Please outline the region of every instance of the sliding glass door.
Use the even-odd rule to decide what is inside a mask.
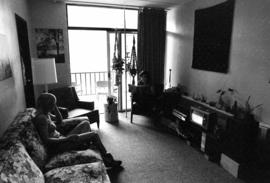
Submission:
[[[119,41],[121,56],[123,59],[125,63],[124,65],[124,69],[121,80],[121,84],[118,86],[117,90],[117,94],[119,105],[119,110],[127,110],[131,108],[130,94],[128,91],[128,84],[132,84],[132,78],[128,71],[127,71],[125,67],[130,61],[131,51],[133,44],[133,37],[135,40],[135,46],[137,49],[137,32],[131,31],[120,31],[118,32],[119,36],[118,37],[120,38]],[[112,66],[113,63],[112,63],[114,51],[115,41],[115,32],[111,32],[109,33],[110,47],[110,55],[109,60],[110,64],[108,65]],[[116,84],[115,77],[115,71],[110,66],[111,73],[113,73],[114,78],[112,78],[113,83],[114,85]]]
[[[108,69],[108,59],[107,52],[108,48],[107,43],[107,31],[85,30],[69,30],[69,41],[71,78],[73,84],[77,87],[77,91],[80,97],[84,99],[94,100],[98,104],[102,105],[106,100],[105,96],[109,95],[111,90],[109,86],[111,86],[109,77],[110,75],[110,69]]]
[[[120,50],[122,59],[126,62],[129,62],[130,55],[134,36],[137,44],[137,18],[138,14],[137,10],[126,10],[113,8],[95,7],[87,6],[67,5],[68,21],[69,50],[70,54],[70,59],[71,79],[72,83],[76,88],[80,98],[90,100],[94,100],[99,107],[100,111],[104,109],[102,104],[106,103],[106,95],[115,95],[118,99],[118,110],[125,110],[130,108],[130,97],[127,93],[128,87],[127,85],[131,83],[131,76],[124,70],[121,80],[121,84],[116,86],[115,72],[112,68],[112,60],[114,51],[115,39],[115,32],[116,30],[119,38]],[[126,17],[126,27],[124,27],[124,14]]]

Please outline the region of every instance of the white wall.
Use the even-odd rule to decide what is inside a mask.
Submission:
[[[270,86],[269,82],[270,78],[270,7],[270,1],[266,0],[255,1],[251,0],[236,0],[235,7],[233,27],[231,47],[229,72],[225,74],[194,69],[191,68],[192,60],[194,21],[194,11],[199,8],[208,7],[224,1],[225,0],[213,0],[209,1],[197,0],[185,4],[168,11],[167,18],[167,33],[165,79],[168,80],[168,70],[172,68],[172,84],[176,85],[180,83],[186,86],[190,95],[197,94],[201,94],[206,95],[209,101],[217,101],[217,96],[216,91],[220,88],[226,88],[230,87],[239,91],[239,100],[242,104],[250,95],[252,104],[263,104],[262,108],[256,111],[257,119],[270,124]]]
[[[0,137],[19,111],[23,111],[25,107],[24,87],[23,87],[21,66],[19,48],[16,27],[15,17],[15,13],[22,17],[28,22],[29,22],[28,9],[27,4],[27,0],[0,0],[0,34],[5,35],[7,42],[8,55],[11,63],[13,77],[9,79],[0,82]],[[29,23],[28,27],[30,27]]]
[[[65,63],[57,63],[56,66],[58,79],[58,83],[57,85],[65,86],[70,85],[71,81],[70,80],[70,64],[69,60],[68,37],[67,27],[66,10],[66,6],[65,4],[60,2],[56,3],[51,2],[53,1],[39,0],[29,0],[31,22],[32,26],[31,33],[32,33],[31,46],[32,57],[37,57],[35,37],[35,28],[50,28],[63,29],[64,39],[65,59]],[[35,95],[38,95],[44,88],[45,87],[35,87]],[[56,87],[56,85],[50,85],[49,88],[52,87]]]

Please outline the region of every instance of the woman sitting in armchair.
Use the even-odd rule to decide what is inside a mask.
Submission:
[[[49,152],[54,154],[72,150],[78,150],[87,149],[91,143],[92,144],[95,145],[99,150],[104,161],[105,166],[110,167],[119,167],[122,162],[118,160],[114,160],[112,155],[107,152],[97,133],[91,132],[90,125],[89,121],[86,120],[79,123],[68,133],[64,135],[60,133],[62,124],[65,123],[56,105],[56,98],[53,94],[47,93],[43,93],[38,97],[37,104],[37,108],[36,115],[33,121],[39,133]],[[54,112],[55,115],[50,114]]]
[[[137,113],[136,111],[143,111],[143,113],[147,113],[151,114],[155,113],[158,107],[159,103],[159,97],[161,94],[163,90],[163,85],[151,85],[150,82],[150,74],[146,71],[141,71],[139,75],[139,78],[138,85],[134,87],[133,91],[131,91],[132,95],[132,100],[134,112]],[[160,88],[159,90],[160,86],[162,86],[161,89]]]

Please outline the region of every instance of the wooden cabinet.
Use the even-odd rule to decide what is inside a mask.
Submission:
[[[241,120],[234,118],[233,114],[220,110],[201,102],[193,100],[192,98],[184,96],[179,102],[178,106],[174,110],[173,115],[179,124],[179,130],[183,135],[193,146],[197,147],[208,156],[210,160],[219,162],[222,153],[226,155],[239,163],[243,163],[253,161],[256,157],[256,147],[258,128],[258,122],[251,118],[243,119]],[[194,107],[216,114],[216,118],[214,122],[213,127],[209,131],[191,122],[190,117],[190,109]],[[181,116],[176,115],[182,113],[186,115],[185,120],[181,119]]]

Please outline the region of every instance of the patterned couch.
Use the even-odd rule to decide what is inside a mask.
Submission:
[[[49,183],[70,182],[80,182],[103,183],[110,183],[109,178],[99,152],[91,149],[89,149],[82,151],[74,151],[62,153],[52,157],[48,157],[45,146],[43,144],[31,120],[34,115],[35,109],[29,108],[23,112],[19,113],[0,140],[0,182],[7,183],[17,182],[30,183],[41,183],[45,182]]]

